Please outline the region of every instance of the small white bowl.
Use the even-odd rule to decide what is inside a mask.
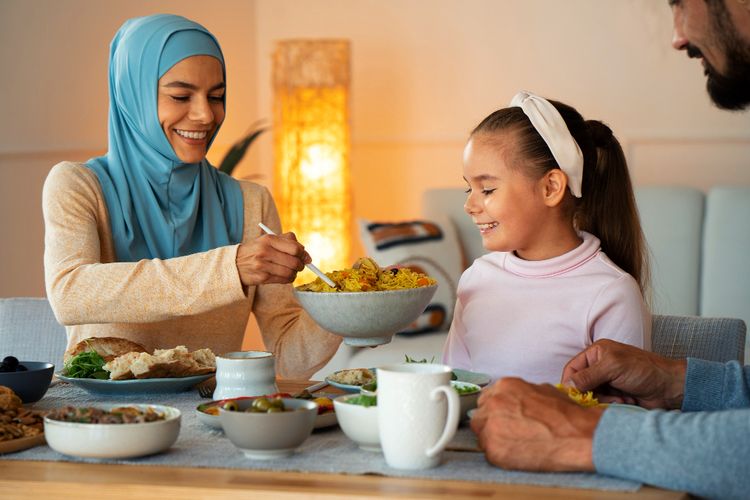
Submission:
[[[97,404],[96,407],[107,410],[118,407],[136,407],[143,411],[150,408],[165,415],[165,420],[143,423],[114,424],[82,423],[55,420],[45,417],[44,422],[44,432],[48,445],[55,451],[71,456],[97,458],[131,458],[155,454],[166,450],[174,444],[180,432],[181,412],[176,408],[168,406],[124,403],[122,404]]]
[[[379,452],[381,451],[378,423],[378,415],[377,406],[373,406],[367,407],[360,405],[349,403],[348,401],[353,398],[359,397],[359,394],[349,394],[336,397],[333,402],[339,425],[346,436],[357,444],[361,450]]]
[[[220,422],[228,439],[248,458],[264,460],[290,456],[311,434],[316,420],[318,405],[312,401],[288,398],[282,398],[285,408],[294,410],[274,413],[257,413],[243,412],[254,403],[252,399],[242,400],[237,401],[239,411],[230,411],[220,408],[219,413]]]
[[[198,406],[195,411],[199,420],[209,427],[220,430],[223,430],[218,412],[218,406],[228,401],[237,401],[247,399],[255,399],[255,397],[241,397],[239,398],[232,398],[221,400],[211,401]],[[314,429],[320,429],[330,427],[337,424],[336,414],[333,410],[329,412],[323,413],[317,415],[315,421]],[[216,414],[206,413],[206,409],[212,407],[216,407]]]

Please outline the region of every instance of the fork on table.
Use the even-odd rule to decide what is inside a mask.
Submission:
[[[198,392],[201,398],[205,398],[212,399],[214,391],[216,387],[215,380],[210,380],[198,386]]]

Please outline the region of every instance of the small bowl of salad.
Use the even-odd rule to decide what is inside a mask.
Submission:
[[[122,459],[150,455],[162,452],[170,448],[177,439],[180,429],[181,413],[177,408],[153,404],[101,404],[91,407],[63,407],[49,413],[44,420],[44,430],[47,443],[53,450],[66,455],[78,457]]]
[[[462,423],[469,420],[468,412],[473,409],[476,408],[481,388],[480,386],[472,383],[453,380],[451,383],[452,387],[458,392],[460,405],[460,416]]]
[[[334,398],[333,402],[339,425],[346,436],[353,441],[363,450],[377,452],[381,451],[379,434],[377,404],[377,396],[371,393],[363,393],[359,394],[347,394]]]

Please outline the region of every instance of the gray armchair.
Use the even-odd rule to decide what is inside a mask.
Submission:
[[[691,357],[720,362],[725,362],[735,360],[743,364],[746,330],[746,326],[743,320],[727,318],[707,318],[703,317],[654,315],[652,326],[652,351],[661,355],[672,358],[682,358]]]
[[[46,298],[1,298],[0,303],[0,358],[11,355],[16,357],[20,360],[52,362],[57,370],[62,369],[64,352],[66,348],[67,340],[65,328],[58,323]]]

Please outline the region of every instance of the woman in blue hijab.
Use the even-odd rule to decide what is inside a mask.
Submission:
[[[255,313],[267,349],[277,354],[277,370],[286,376],[308,376],[321,367],[334,353],[341,339],[319,328],[293,298],[291,283],[310,258],[291,232],[277,236],[262,234],[257,224],[263,222],[280,234],[280,221],[271,196],[265,188],[251,182],[235,180],[211,166],[205,156],[225,117],[226,75],[223,55],[216,38],[201,25],[179,16],[161,14],[127,20],[111,41],[109,67],[109,146],[106,154],[83,163],[63,162],[53,167],[45,183],[43,202],[45,221],[45,270],[47,293],[58,320],[67,326],[69,349],[87,337],[118,337],[137,342],[149,350],[186,345],[190,350],[209,347],[217,354],[240,349],[250,312]]]

